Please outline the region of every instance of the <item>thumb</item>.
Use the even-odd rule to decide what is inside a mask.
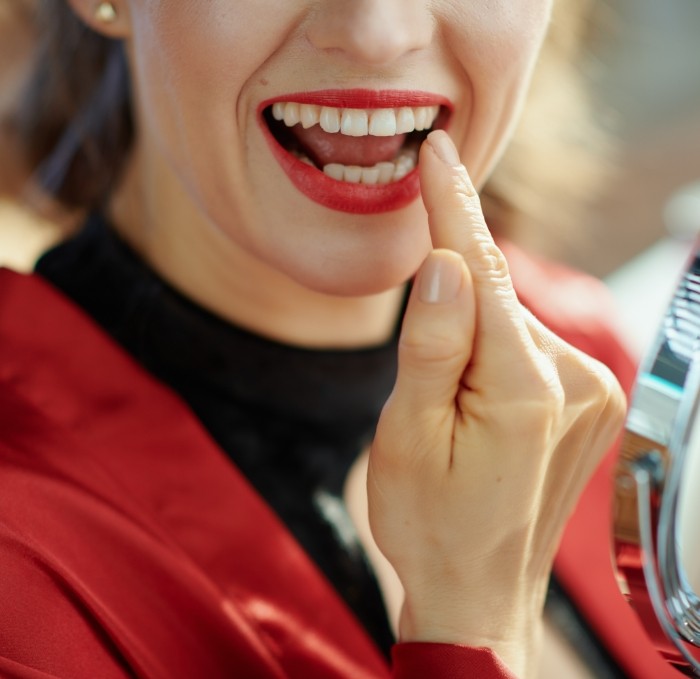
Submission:
[[[393,407],[403,409],[403,416],[418,417],[427,410],[434,412],[436,408],[454,408],[454,400],[460,386],[462,376],[471,356],[475,322],[475,306],[470,274],[462,257],[452,250],[440,249],[430,252],[418,273],[404,318],[399,345],[397,382],[391,399]]]

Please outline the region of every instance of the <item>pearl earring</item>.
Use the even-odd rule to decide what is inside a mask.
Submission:
[[[95,18],[102,23],[113,23],[117,18],[117,12],[112,2],[106,0],[99,3],[95,11]]]

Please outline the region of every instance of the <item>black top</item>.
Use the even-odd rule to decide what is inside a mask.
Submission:
[[[350,467],[372,438],[378,415],[392,387],[396,371],[396,336],[385,345],[363,350],[308,350],[271,341],[235,326],[193,304],[153,273],[98,215],[92,215],[79,235],[48,252],[37,262],[36,271],[75,301],[152,374],[170,386],[186,401],[217,442],[280,517],[344,599],[386,655],[393,641],[380,592],[342,500],[343,485]]]

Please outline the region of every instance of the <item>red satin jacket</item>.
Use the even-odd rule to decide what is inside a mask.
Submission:
[[[464,677],[499,679],[513,676],[491,651],[447,644],[401,643],[394,646],[392,667],[388,667],[358,622],[270,509],[214,443],[180,398],[153,379],[73,304],[40,279],[1,270],[0,275],[0,677],[30,679],[121,679],[128,677],[171,679],[254,677],[434,679]],[[567,530],[557,562],[558,577],[631,677],[662,679],[676,676],[657,656],[615,585],[609,554],[610,455],[591,482]],[[508,245],[506,252],[522,301],[562,337],[609,364],[628,387],[634,370],[606,320],[605,296],[592,279],[533,260]]]

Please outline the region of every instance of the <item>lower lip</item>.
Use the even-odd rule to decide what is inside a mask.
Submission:
[[[335,180],[325,175],[322,171],[303,162],[294,156],[278,143],[262,116],[259,119],[265,136],[274,156],[295,187],[308,198],[325,207],[342,212],[357,214],[373,214],[397,210],[407,205],[416,199],[421,191],[417,167],[399,181],[378,185],[366,185]]]

